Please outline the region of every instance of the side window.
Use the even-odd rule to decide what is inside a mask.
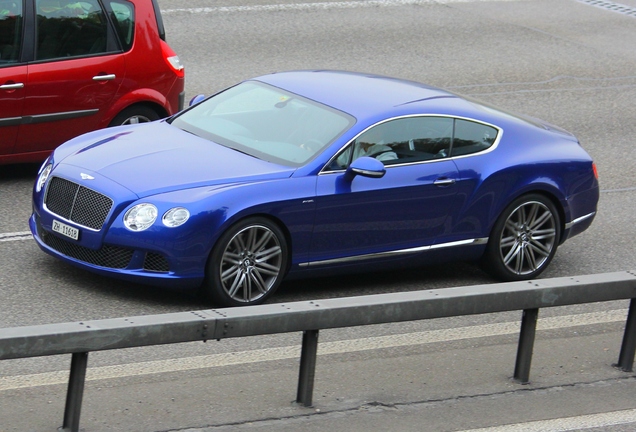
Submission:
[[[110,1],[111,15],[112,20],[115,26],[116,31],[124,51],[128,51],[133,47],[135,23],[134,16],[134,5],[128,1],[120,0],[118,1]]]
[[[106,52],[107,42],[107,23],[105,15],[99,4],[96,0],[84,0],[77,2],[71,2],[64,0],[36,0],[37,22],[37,39],[36,60],[65,58],[100,54]]]
[[[22,30],[22,1],[18,0],[12,1],[0,0],[0,66],[7,63],[14,63],[18,60],[21,48]]]
[[[413,130],[411,139],[408,146],[410,158],[414,158],[415,161],[419,161],[444,158],[449,156],[451,144],[451,140],[453,128],[453,119],[446,117],[418,117],[411,120],[413,123],[412,128]]]
[[[445,117],[423,116],[397,119],[380,124],[369,129],[362,134],[330,164],[329,169],[335,170],[346,168],[351,161],[363,156],[374,157],[387,165],[418,162],[449,157],[453,124],[453,119]]]
[[[364,156],[373,157],[387,164],[395,161],[399,158],[393,147],[399,144],[395,140],[399,138],[395,135],[395,131],[399,126],[399,120],[395,120],[378,125],[371,128],[359,135],[337,158],[330,166],[330,169],[345,169],[353,160]]]
[[[497,129],[487,125],[466,120],[456,119],[452,152],[452,156],[457,156],[475,153],[487,149],[494,143],[498,133]]]

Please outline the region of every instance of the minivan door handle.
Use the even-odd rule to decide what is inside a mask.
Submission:
[[[24,88],[24,83],[10,83],[12,84],[8,84],[0,85],[0,90],[12,90],[17,89]]]
[[[98,81],[102,81],[113,80],[117,77],[116,76],[115,74],[107,74],[103,75],[98,75],[93,77],[93,80]]]

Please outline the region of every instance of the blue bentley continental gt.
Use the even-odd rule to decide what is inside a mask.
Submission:
[[[307,277],[345,271],[367,271],[455,260],[480,262],[485,270],[502,281],[533,279],[546,269],[560,244],[588,228],[596,215],[599,188],[595,164],[572,134],[539,120],[515,115],[434,87],[399,79],[340,71],[298,71],[271,74],[248,80],[207,98],[197,97],[190,108],[163,121],[98,130],[74,139],[56,149],[41,168],[34,187],[30,227],[39,246],[47,253],[85,270],[133,281],[165,286],[200,287],[218,307],[260,304],[270,297],[285,277]]]

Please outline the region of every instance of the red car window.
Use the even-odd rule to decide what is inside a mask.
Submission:
[[[0,65],[7,63],[13,63],[17,61],[20,52],[22,36],[22,3],[17,1],[0,1]]]
[[[105,15],[99,4],[95,1],[91,2],[69,2],[54,0],[38,0],[37,5],[37,33],[36,60],[63,58],[98,54],[106,52],[107,43],[107,23]]]

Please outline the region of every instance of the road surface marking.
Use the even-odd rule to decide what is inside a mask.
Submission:
[[[635,423],[636,421],[636,410],[623,410],[618,411],[564,418],[507,425],[484,428],[459,431],[460,432],[562,432],[603,427]]]
[[[186,8],[164,9],[161,10],[162,15],[177,13],[189,13],[193,14],[212,13],[255,12],[280,11],[318,10],[341,9],[347,9],[369,7],[390,7],[410,5],[439,4],[488,2],[499,1],[516,2],[522,0],[370,0],[366,1],[347,1],[325,2],[299,3],[262,5],[228,6],[208,7]]]
[[[28,240],[33,239],[31,232],[27,231],[23,231],[25,232],[16,232],[12,233],[0,234],[0,242],[14,241],[23,240]]]

